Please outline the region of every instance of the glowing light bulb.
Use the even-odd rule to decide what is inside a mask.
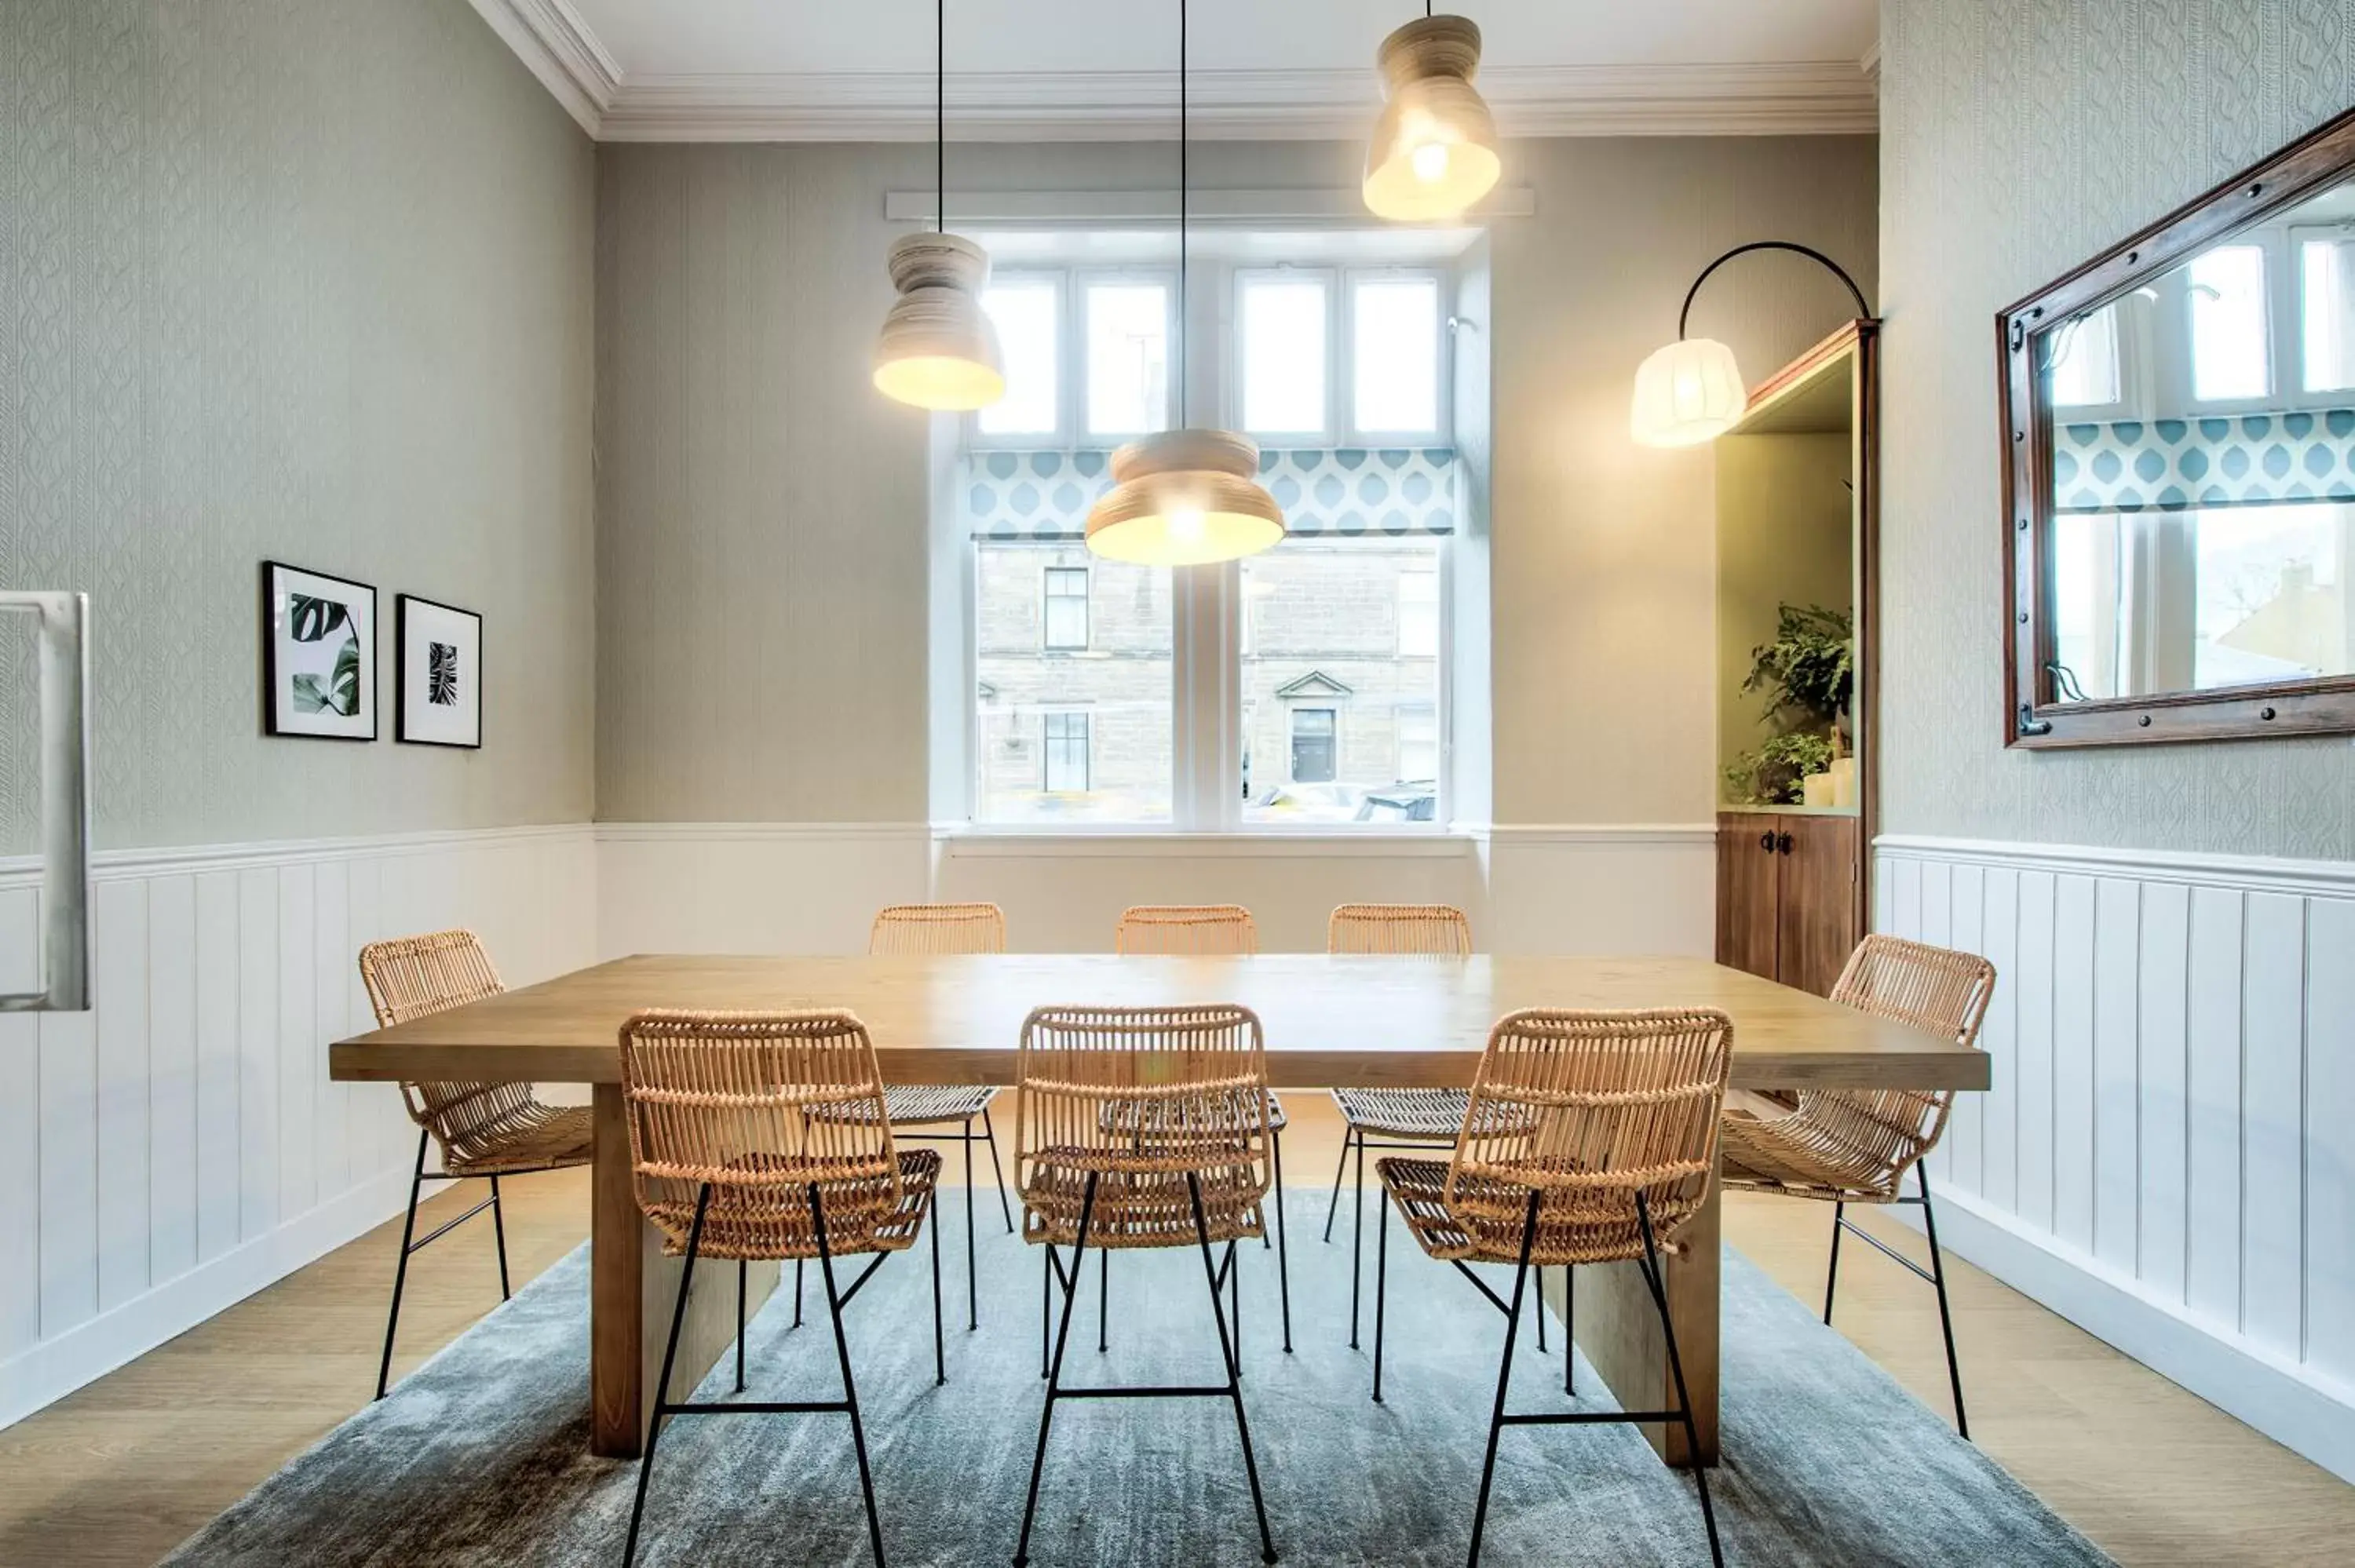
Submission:
[[[1445,177],[1449,170],[1450,155],[1445,143],[1430,142],[1415,148],[1410,158],[1410,165],[1416,178],[1425,184],[1435,184]]]
[[[1173,541],[1187,545],[1198,545],[1204,537],[1205,521],[1203,513],[1197,507],[1181,507],[1171,511],[1168,521],[1169,534]]]

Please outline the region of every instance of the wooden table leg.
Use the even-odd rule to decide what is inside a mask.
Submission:
[[[1678,1401],[1656,1308],[1639,1270],[1633,1264],[1580,1266],[1575,1272],[1577,1342],[1624,1407],[1673,1410]],[[1668,1263],[1665,1284],[1704,1462],[1713,1467],[1719,1460],[1720,1372],[1721,1197],[1714,1184],[1707,1202],[1679,1237],[1686,1251]],[[1689,1463],[1681,1425],[1668,1424],[1641,1428],[1666,1462],[1682,1467]],[[1559,1315],[1561,1304],[1559,1273],[1550,1270],[1547,1297]]]
[[[665,1255],[661,1232],[645,1222],[635,1202],[622,1088],[600,1084],[594,1088],[595,1163],[592,1174],[591,1324],[591,1452],[604,1457],[633,1457],[641,1453],[653,1406],[683,1260]],[[698,1264],[681,1337],[671,1392],[674,1401],[684,1398],[735,1340],[737,1268],[723,1260]],[[754,1263],[746,1271],[747,1316],[766,1301],[781,1276],[776,1263]]]

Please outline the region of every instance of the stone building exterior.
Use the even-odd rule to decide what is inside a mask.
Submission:
[[[1440,764],[1440,538],[1296,539],[1243,564],[1244,642],[1241,660],[1245,775],[1235,782],[1248,821],[1394,821],[1430,811]],[[1171,770],[1171,599],[1167,571],[1097,560],[1077,542],[981,545],[977,547],[978,816],[985,821],[1156,821],[1168,816]],[[1085,572],[1085,631],[1068,599],[1050,619],[1050,588],[1069,597]]]

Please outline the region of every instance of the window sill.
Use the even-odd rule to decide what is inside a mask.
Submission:
[[[1380,828],[1345,830],[1273,828],[1224,832],[1184,832],[1169,828],[1133,827],[1039,829],[959,823],[933,827],[934,842],[953,858],[1121,858],[1124,859],[1341,858],[1455,859],[1475,854],[1480,836],[1465,830],[1441,828]]]

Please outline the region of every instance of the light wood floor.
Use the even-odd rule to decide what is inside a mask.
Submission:
[[[386,1225],[0,1436],[0,1565],[148,1564],[367,1401],[372,1387],[400,1225]],[[2343,1564],[2355,1532],[2355,1490],[1965,1265],[1951,1271],[1974,1436],[2023,1483],[2126,1564]],[[1844,1249],[1838,1326],[1934,1410],[1949,1407],[1943,1356],[1929,1288],[1859,1245]],[[421,1255],[411,1270],[395,1376],[462,1332],[497,1298],[487,1215]],[[1830,1213],[1818,1205],[1733,1195],[1726,1236],[1804,1300],[1819,1303]],[[517,1287],[586,1236],[586,1174],[576,1172],[518,1179],[506,1185],[510,1254]],[[1338,1123],[1323,1096],[1292,1094],[1285,1154],[1297,1216],[1309,1214],[1338,1156]],[[453,1213],[469,1199],[451,1192],[428,1206]],[[1316,1245],[1304,1224],[1296,1245]]]

